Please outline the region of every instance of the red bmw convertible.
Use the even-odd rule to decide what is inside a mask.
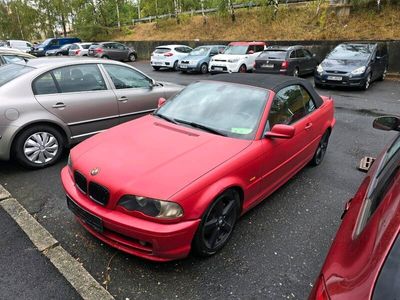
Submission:
[[[166,261],[186,257],[191,250],[202,257],[212,255],[225,246],[231,236],[238,217],[256,205],[281,186],[307,164],[319,165],[324,157],[330,135],[335,123],[333,99],[318,95],[308,81],[297,78],[259,74],[226,74],[214,76],[212,80],[206,80],[193,83],[165,103],[160,102],[160,107],[152,114],[110,129],[83,142],[71,150],[68,166],[61,171],[62,181],[67,197],[68,206],[87,230],[102,241],[125,252],[155,261]]]

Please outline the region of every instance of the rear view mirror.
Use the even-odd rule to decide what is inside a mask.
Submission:
[[[373,122],[373,128],[388,131],[392,130],[399,131],[400,131],[400,119],[399,117],[391,116],[384,116],[376,118]]]
[[[158,101],[158,108],[159,108],[165,104],[166,100],[165,98],[161,97],[160,97]]]
[[[271,131],[266,133],[265,136],[265,137],[270,138],[276,138],[289,139],[293,137],[295,133],[295,129],[293,126],[281,124],[277,124],[272,127]]]

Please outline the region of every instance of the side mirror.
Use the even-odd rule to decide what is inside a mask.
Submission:
[[[158,108],[159,108],[164,105],[167,100],[165,99],[166,98],[160,97],[158,101]]]
[[[374,118],[373,124],[373,128],[388,131],[392,130],[399,131],[400,131],[400,119],[399,117],[391,116],[383,116],[375,119]]]
[[[281,124],[277,124],[272,127],[271,131],[267,132],[265,135],[266,138],[276,138],[289,139],[293,137],[295,133],[295,127],[289,125]]]

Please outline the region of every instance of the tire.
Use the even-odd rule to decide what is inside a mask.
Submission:
[[[178,71],[178,61],[175,61],[173,65],[173,69],[174,71]]]
[[[134,53],[131,53],[128,58],[130,62],[132,62],[136,61],[136,55],[135,57]]]
[[[63,56],[63,54],[61,53],[57,53],[56,56]]]
[[[372,76],[372,74],[370,73],[368,73],[367,78],[365,82],[362,87],[362,89],[366,91],[367,90],[368,90],[371,84]]]
[[[299,77],[299,68],[296,67],[293,71],[292,76],[295,77]]]
[[[386,79],[387,71],[387,66],[385,66],[383,74],[380,76],[378,80],[380,81],[384,81],[385,77]]]
[[[203,63],[200,67],[200,72],[201,74],[205,74],[208,73],[208,67],[207,63]]]
[[[16,160],[22,165],[29,168],[36,169],[44,168],[57,162],[63,153],[65,146],[65,140],[62,134],[56,129],[50,126],[44,125],[38,125],[27,129],[17,136],[14,146],[15,156]]]
[[[311,161],[311,165],[313,166],[317,166],[321,164],[325,156],[328,145],[330,134],[329,130],[327,130],[322,137]]]
[[[232,189],[229,189],[224,192],[216,198],[216,199],[208,208],[202,218],[201,222],[193,240],[192,249],[195,255],[203,257],[207,257],[215,254],[226,245],[232,235],[234,228],[240,212],[240,198],[238,192]]]
[[[159,71],[160,69],[160,67],[158,66],[152,66],[152,67],[155,71]]]
[[[247,68],[246,65],[242,64],[239,68],[238,72],[241,73],[246,73],[247,72]]]

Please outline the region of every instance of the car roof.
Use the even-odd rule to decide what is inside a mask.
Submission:
[[[232,42],[228,44],[234,46],[238,46],[255,45],[261,45],[263,46],[267,44],[264,42],[258,42],[252,41],[254,42]]]
[[[283,88],[290,85],[301,85],[305,87],[315,101],[318,108],[323,102],[322,98],[318,95],[314,89],[309,81],[301,78],[288,76],[265,74],[253,73],[249,74],[237,73],[228,74],[224,74],[214,75],[212,78],[213,81],[219,81],[238,84],[242,84],[250,86],[257,87],[277,92]]]
[[[277,45],[275,46],[271,46],[267,47],[265,51],[272,50],[282,50],[286,51],[300,49],[304,48],[304,47],[300,45],[286,46]]]
[[[183,47],[187,47],[192,48],[186,45],[172,44],[170,45],[162,45],[155,47],[158,48],[166,48],[166,47],[170,48]]]
[[[101,59],[97,58],[85,57],[70,57],[66,59],[62,57],[41,57],[36,59],[30,60],[26,62],[26,65],[35,68],[45,68],[50,66],[55,67],[59,67],[72,65],[77,64],[93,63],[112,64],[118,64],[126,67],[126,64],[120,62]]]
[[[10,50],[6,50],[0,49],[0,55],[15,55],[22,56],[28,58],[36,58],[36,57],[28,53],[27,53],[20,51],[16,51],[12,49]]]

